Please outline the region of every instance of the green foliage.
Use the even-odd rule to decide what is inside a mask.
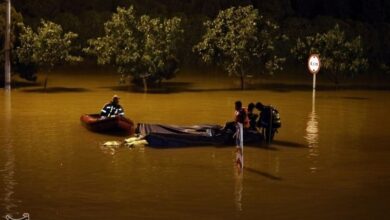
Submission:
[[[34,32],[31,28],[20,23],[21,33],[19,37],[20,43],[16,50],[18,60],[23,64],[29,65],[34,64],[40,67],[47,67],[49,72],[51,70],[56,66],[65,63],[81,62],[81,57],[72,55],[73,50],[76,49],[73,45],[73,41],[77,38],[77,34],[70,32],[64,33],[61,26],[52,22],[42,20],[37,32]],[[48,75],[46,77],[44,86],[46,90]]]
[[[23,22],[23,16],[12,7],[11,10],[11,55],[13,55],[11,58],[12,68],[11,66],[12,73],[18,73],[20,77],[32,81],[36,79],[35,75],[36,71],[35,67],[32,65],[25,65],[20,63],[15,55],[16,54],[15,47],[19,45],[19,41],[18,38],[19,34],[18,29],[16,24],[22,22]],[[0,42],[5,42],[6,12],[6,4],[0,4]],[[4,86],[4,49],[0,54],[0,86]]]
[[[321,67],[328,75],[331,80],[337,84],[341,75],[342,77],[349,76],[353,76],[357,73],[359,73],[367,69],[368,65],[367,59],[364,58],[363,53],[363,49],[360,36],[350,41],[346,39],[344,32],[340,30],[340,28],[337,24],[334,28],[323,34],[318,33],[313,36],[308,36],[302,40],[299,38],[297,39],[296,46],[291,49],[291,53],[296,56],[298,60],[306,62],[309,55],[315,53],[320,55],[321,63]]]
[[[96,56],[98,64],[104,65],[109,64],[117,67],[117,72],[121,74],[121,81],[124,82],[130,78],[136,83],[143,81],[146,87],[145,80],[150,83],[160,82],[161,80],[173,77],[174,73],[177,69],[177,65],[171,65],[176,59],[175,55],[177,42],[181,39],[183,31],[181,27],[181,22],[180,18],[174,17],[170,19],[162,18],[152,18],[146,15],[139,17],[136,16],[134,8],[132,6],[127,9],[118,7],[117,12],[113,14],[112,18],[104,24],[105,28],[105,35],[88,41],[89,46],[83,50],[87,53]]]
[[[16,49],[19,60],[23,63],[34,63],[41,67],[47,67],[51,69],[57,65],[67,62],[71,63],[73,62],[81,62],[81,57],[75,56],[72,55],[72,51],[77,48],[72,45],[73,40],[77,38],[77,34],[70,32],[64,33],[61,26],[52,22],[42,20],[41,25],[35,33],[30,27],[20,24],[22,31],[20,35],[20,46]]]
[[[16,9],[12,7],[11,10],[11,44],[15,44],[14,43],[16,39],[16,29],[15,24],[21,22],[23,22],[23,18],[21,14],[15,10]],[[6,4],[4,3],[2,4],[0,4],[0,41],[3,42],[4,42],[5,31],[6,27]],[[0,55],[1,56],[3,57],[4,55],[2,52]]]
[[[260,65],[264,72],[273,73],[277,70],[282,69],[281,65],[285,60],[275,55],[275,43],[279,38],[278,36],[286,37],[282,35],[278,35],[278,31],[279,27],[259,14],[258,10],[253,8],[253,6],[247,6],[245,7],[233,7],[219,12],[218,16],[212,21],[206,21],[204,24],[206,31],[201,40],[198,44],[194,46],[193,50],[199,54],[205,63],[214,63],[221,66],[231,75],[235,75],[241,77],[241,88],[244,89],[244,77],[248,74],[250,69],[255,65]]]

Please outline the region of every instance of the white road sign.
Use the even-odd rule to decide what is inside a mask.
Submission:
[[[310,56],[308,60],[308,67],[309,71],[313,74],[317,74],[319,71],[321,67],[321,64],[320,59],[318,54],[314,54],[310,55]]]

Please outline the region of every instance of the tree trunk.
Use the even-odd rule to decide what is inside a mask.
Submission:
[[[147,93],[148,88],[147,85],[147,81],[146,77],[143,77],[142,80],[143,81],[144,93]]]
[[[44,82],[44,91],[46,92],[47,91],[48,77],[49,71],[47,71],[46,74]]]
[[[245,90],[245,87],[244,76],[242,73],[240,77],[241,85],[241,90]]]

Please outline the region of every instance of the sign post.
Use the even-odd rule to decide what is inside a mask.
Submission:
[[[313,90],[317,89],[316,88],[316,75],[319,71],[321,67],[321,64],[320,59],[318,54],[311,54],[308,60],[308,68],[311,74],[312,72],[313,76]]]

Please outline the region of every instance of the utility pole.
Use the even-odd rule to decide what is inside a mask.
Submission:
[[[10,90],[11,88],[11,72],[10,53],[10,39],[11,19],[11,0],[6,0],[7,5],[6,12],[6,21],[5,40],[4,44],[5,56],[5,70],[5,90]]]

